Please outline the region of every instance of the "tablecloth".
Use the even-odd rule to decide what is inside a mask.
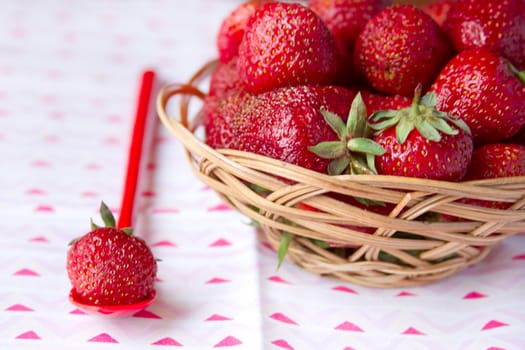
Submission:
[[[316,276],[286,262],[277,270],[276,255],[245,217],[225,206],[217,195],[193,177],[179,141],[160,125],[156,126],[138,199],[137,233],[150,244],[159,262],[156,303],[128,318],[111,319],[88,315],[71,304],[67,297],[70,287],[64,264],[69,242],[89,230],[89,218],[96,220],[101,199],[118,214],[140,74],[144,69],[153,68],[164,83],[185,81],[202,63],[215,57],[215,34],[221,20],[239,1],[128,0],[94,1],[51,0],[1,1],[0,22],[0,265],[0,349],[211,349],[216,348],[253,349],[463,349],[504,350],[525,349],[525,235],[517,235],[507,240],[479,264],[441,282],[421,287],[401,289],[370,288]]]

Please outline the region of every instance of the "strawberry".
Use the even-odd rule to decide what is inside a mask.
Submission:
[[[386,94],[399,94],[410,97],[417,85],[421,84],[424,91],[429,87],[440,70],[450,57],[451,53],[451,48],[447,39],[436,22],[421,10],[411,5],[395,5],[386,8],[371,18],[364,27],[356,41],[354,49],[354,57],[355,69],[373,89]]]
[[[308,7],[317,13],[334,35],[335,39],[342,42],[348,49],[352,49],[359,33],[371,17],[386,7],[391,4],[391,0],[309,0]]]
[[[472,158],[465,180],[473,180],[506,177],[521,176],[525,176],[525,146],[511,143],[495,143],[488,144],[478,147],[474,150]]]
[[[442,27],[445,22],[449,12],[452,5],[456,0],[441,0],[433,2],[427,3],[420,6],[421,9],[431,17]]]
[[[279,87],[294,85],[315,84],[331,84],[337,76],[338,54],[335,40],[332,34],[320,18],[311,10],[297,3],[268,2],[259,7],[250,18],[239,48],[238,70],[247,90],[252,93],[260,93]]]
[[[243,90],[242,83],[238,75],[236,67],[236,57],[227,63],[221,63],[212,74],[210,79],[209,92],[205,97],[202,109],[202,121],[205,131],[205,143],[214,148],[235,148],[235,139],[232,121],[233,115],[238,112],[243,99],[248,97],[248,93]]]
[[[518,72],[502,57],[486,48],[472,48],[461,52],[451,59],[437,77],[430,89],[437,95],[437,109],[461,117],[470,127],[476,145],[497,142],[512,137],[525,125],[525,80],[520,81]]]
[[[300,85],[298,86],[284,87],[260,94],[245,102],[240,111],[234,118],[235,129],[238,139],[238,146],[240,150],[251,152],[288,162],[312,170],[320,172],[326,172],[330,160],[322,158],[310,151],[309,147],[324,141],[337,140],[337,135],[325,121],[320,107],[325,107],[330,110],[341,115],[347,116],[354,93],[349,90],[341,87],[329,86],[312,86]]]
[[[67,268],[68,276],[73,286],[73,292],[76,299],[86,304],[110,306],[135,304],[149,298],[154,292],[154,282],[157,270],[156,260],[144,240],[132,235],[129,229],[115,229],[115,221],[111,212],[103,202],[100,211],[106,227],[99,227],[92,223],[92,231],[72,242],[67,254]]]
[[[245,31],[248,20],[255,11],[263,2],[263,0],[251,0],[239,5],[227,16],[222,21],[217,34],[216,42],[219,59],[222,63],[227,63],[238,55],[239,46]]]
[[[478,147],[474,150],[472,158],[465,180],[473,180],[519,176],[525,176],[525,146],[509,143],[505,144],[501,143],[488,144]],[[465,203],[498,209],[505,209],[509,208],[511,204],[507,202],[479,200],[475,199],[463,199],[462,202]]]
[[[372,123],[370,127],[377,131],[373,139],[387,151],[383,155],[375,156],[375,164],[379,174],[435,179],[439,180],[456,181],[461,180],[465,174],[472,155],[473,143],[468,126],[460,120],[435,109],[435,97],[432,92],[420,98],[420,88],[417,87],[413,103],[410,107],[395,111],[383,111],[377,112],[371,117]]]
[[[383,110],[396,110],[407,107],[411,106],[412,102],[412,99],[406,96],[400,95],[384,95],[375,93],[368,90],[361,90],[361,94],[365,105],[366,106],[368,115],[371,115],[375,112]]]
[[[463,0],[453,3],[448,13],[444,26],[450,37],[457,52],[474,47],[485,47],[498,53],[512,62],[520,70],[525,69],[525,0]]]

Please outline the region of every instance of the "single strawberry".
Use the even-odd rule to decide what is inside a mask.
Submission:
[[[519,176],[525,176],[525,146],[511,143],[495,143],[488,144],[475,148],[472,157],[465,180],[472,180]]]
[[[417,88],[412,106],[396,111],[381,111],[374,114],[371,119],[373,123],[369,126],[378,132],[373,139],[387,151],[382,155],[375,157],[375,163],[379,174],[425,178],[452,181],[460,181],[465,174],[472,155],[473,147],[473,141],[468,126],[461,120],[435,109],[435,95],[430,93],[420,98],[420,89]]]
[[[457,0],[439,0],[432,2],[424,4],[419,7],[431,17],[442,27],[445,22],[449,12],[452,5]]]
[[[464,180],[474,180],[520,176],[525,176],[525,146],[509,143],[494,143],[484,145],[476,148],[473,153],[472,159]],[[491,208],[503,209],[507,209],[511,204],[507,202],[465,199],[461,201],[464,203],[479,205]]]
[[[335,39],[341,41],[348,49],[352,49],[358,35],[370,18],[391,4],[392,0],[308,0],[308,7],[317,13],[334,35]]]
[[[399,94],[410,97],[417,85],[421,84],[424,92],[429,87],[440,70],[451,56],[451,45],[437,23],[429,16],[420,9],[412,5],[405,5],[388,6],[369,20],[357,38],[354,49],[354,61],[356,70],[374,90],[387,94]]]
[[[238,70],[247,90],[252,93],[259,93],[271,90],[278,87],[309,84],[330,84],[334,82],[337,76],[338,62],[338,54],[335,40],[332,34],[320,18],[311,10],[306,7],[296,3],[268,2],[259,7],[250,18],[239,48]]]
[[[202,124],[205,130],[205,143],[214,148],[235,148],[235,139],[232,120],[234,116],[238,111],[243,99],[248,98],[248,93],[244,91],[242,83],[238,75],[236,67],[236,57],[227,63],[221,63],[213,72],[210,78],[209,90],[203,101],[202,114]]]
[[[309,147],[324,141],[337,140],[338,136],[325,121],[321,110],[322,106],[344,117],[348,114],[351,102],[354,96],[353,92],[345,88],[332,86],[309,86],[302,85],[279,88],[256,96],[242,106],[240,112],[234,118],[234,127],[238,137],[238,146],[240,150],[251,152],[287,162],[315,171],[326,173],[330,160],[322,158],[310,151]]]
[[[450,37],[456,50],[461,51],[475,47],[485,47],[498,53],[512,62],[520,70],[525,70],[525,0],[462,0],[453,3],[448,13],[444,26]]]
[[[378,94],[373,92],[369,90],[361,90],[361,95],[369,116],[376,112],[384,110],[396,110],[408,107],[412,105],[412,99],[409,97],[401,95],[388,95]]]
[[[219,59],[222,63],[226,63],[238,56],[239,46],[243,36],[248,20],[255,11],[264,1],[262,0],[252,0],[242,3],[235,8],[222,21],[217,34],[216,42]]]
[[[67,254],[67,272],[72,285],[75,299],[85,304],[106,306],[135,304],[151,297],[154,293],[154,282],[157,270],[156,260],[144,240],[132,235],[129,229],[115,229],[115,221],[111,212],[103,202],[100,211],[106,227],[98,227],[92,221],[92,231],[72,242]]]
[[[513,136],[525,125],[525,80],[520,81],[519,73],[502,57],[486,48],[473,48],[461,52],[451,59],[442,70],[430,88],[436,95],[438,109],[447,113],[461,117],[470,127],[476,145],[498,142]]]

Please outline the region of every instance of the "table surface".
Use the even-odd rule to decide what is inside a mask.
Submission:
[[[525,234],[509,238],[482,262],[449,279],[428,286],[403,289],[372,289],[310,274],[287,262],[277,271],[275,254],[244,217],[224,206],[219,198],[192,175],[180,143],[161,125],[156,128],[138,200],[137,232],[150,244],[159,262],[158,300],[147,309],[128,318],[108,319],[85,314],[68,302],[69,283],[64,266],[69,241],[89,230],[89,217],[96,218],[101,199],[117,212],[121,195],[139,80],[143,69],[154,68],[164,82],[184,82],[202,63],[215,57],[215,33],[221,20],[239,1],[130,0],[122,1],[27,0],[2,2],[0,14],[0,145],[2,166],[0,176],[0,349],[152,349],[171,348],[204,349],[221,348],[252,349],[524,349],[525,345]]]

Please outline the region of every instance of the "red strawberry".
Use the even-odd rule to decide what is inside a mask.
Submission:
[[[214,148],[235,148],[235,139],[232,122],[233,116],[237,113],[244,98],[248,98],[247,94],[244,90],[236,69],[236,59],[234,58],[225,64],[223,63],[219,65],[210,78],[210,86],[209,91],[204,100],[202,111],[202,123],[205,129],[205,143]]]
[[[511,61],[520,70],[525,70],[525,0],[462,0],[454,3],[449,10],[444,27],[448,33],[456,50],[460,51],[475,47],[486,47],[498,53]]]
[[[238,70],[248,92],[259,93],[279,87],[304,84],[331,84],[337,76],[338,55],[335,41],[332,34],[320,18],[311,10],[297,3],[291,3],[269,2],[259,7],[249,20],[244,36],[239,48]]]
[[[386,94],[399,94],[407,96],[411,96],[417,85],[421,84],[424,91],[429,87],[440,70],[450,57],[451,47],[445,36],[436,22],[421,10],[411,5],[396,5],[384,9],[369,20],[357,38],[354,49],[354,61],[357,72],[362,76],[373,89]]]
[[[469,130],[465,123],[444,113],[435,110],[435,97],[432,93],[426,95],[420,100],[418,88],[412,106],[398,111],[383,111],[375,113],[372,117],[371,127],[379,132],[374,136],[374,140],[386,150],[385,154],[376,157],[375,161],[378,173],[382,174],[454,181],[461,180],[465,174],[472,155],[473,143]]]
[[[433,2],[427,3],[419,7],[431,17],[442,27],[448,15],[448,13],[452,5],[456,0],[441,0]]]
[[[387,95],[377,94],[367,90],[362,90],[361,93],[363,100],[367,110],[368,115],[371,115],[375,112],[386,110],[397,110],[403,108],[409,107],[412,103],[412,99],[406,96],[400,95]]]
[[[493,144],[487,144],[479,147],[474,150],[472,158],[465,180],[471,180],[519,176],[525,176],[525,146],[509,143],[495,143]]]
[[[101,207],[101,215],[107,227],[98,227],[93,224],[93,230],[72,243],[67,253],[67,270],[69,278],[73,286],[74,297],[85,304],[110,306],[115,305],[126,305],[138,303],[151,297],[154,292],[154,282],[157,270],[156,260],[144,240],[133,235],[127,230],[115,228],[115,221],[109,209],[102,202]]]
[[[354,93],[342,87],[320,86],[302,86],[285,87],[260,94],[244,104],[241,108],[241,112],[234,117],[235,130],[239,139],[238,146],[240,150],[251,152],[288,162],[312,170],[320,172],[326,172],[330,161],[314,154],[308,148],[323,141],[332,140],[337,140],[337,136],[324,119],[320,111],[323,106],[341,115],[347,116]]]
[[[308,7],[317,13],[334,35],[335,39],[342,42],[347,48],[352,49],[359,33],[371,17],[386,7],[391,4],[391,0],[309,0]]]
[[[505,59],[486,48],[473,48],[461,52],[451,59],[437,77],[430,90],[435,92],[437,97],[437,109],[458,116],[468,124],[474,137],[474,141],[477,145],[496,142],[512,137],[525,125],[525,85],[517,78],[516,73]]]
[[[525,147],[517,144],[507,144],[495,143],[482,146],[475,149],[465,179],[468,180],[473,180],[519,176],[525,176]],[[464,199],[462,202],[471,204],[480,205],[491,208],[506,209],[511,205],[506,202],[477,200],[471,199]]]
[[[222,22],[219,29],[216,40],[217,50],[218,48],[219,59],[222,63],[226,63],[237,56],[240,43],[242,39],[248,20],[255,11],[265,0],[252,0],[241,4],[234,9]]]

